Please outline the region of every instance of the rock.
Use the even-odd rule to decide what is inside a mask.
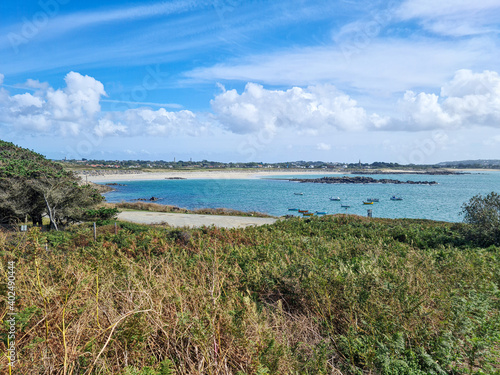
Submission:
[[[428,185],[432,185],[439,184],[435,181],[404,181],[389,179],[375,179],[371,177],[362,176],[350,177],[346,176],[344,177],[324,177],[316,179],[289,179],[289,181],[299,182],[304,183],[316,183],[339,184],[376,184],[380,183],[385,184],[407,184]]]

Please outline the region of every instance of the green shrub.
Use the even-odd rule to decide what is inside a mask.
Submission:
[[[464,221],[469,224],[466,233],[469,238],[482,246],[494,245],[500,245],[500,195],[494,192],[492,192],[484,197],[481,195],[477,195],[471,198],[470,201],[462,206],[462,213],[464,216]]]

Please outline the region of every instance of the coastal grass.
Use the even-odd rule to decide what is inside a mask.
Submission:
[[[0,232],[1,274],[6,275],[8,261],[14,261],[16,272],[16,346],[19,359],[15,374],[116,374],[131,375],[202,374],[500,374],[500,247],[477,247],[462,235],[462,224],[405,219],[371,219],[348,215],[337,215],[306,219],[293,218],[265,226],[242,229],[221,229],[210,227],[186,230],[124,223],[116,235],[112,225],[102,227],[95,242],[90,226],[82,225],[65,232],[39,232],[36,228],[27,233]],[[0,373],[7,373],[6,329],[0,332]],[[6,284],[0,284],[0,317],[7,313]]]

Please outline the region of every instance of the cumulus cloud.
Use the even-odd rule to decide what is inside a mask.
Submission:
[[[84,76],[75,72],[70,72],[65,76],[66,88],[55,90],[47,84],[32,80],[28,80],[25,86],[36,91],[32,93],[10,95],[5,89],[1,95],[0,108],[0,122],[12,125],[13,127],[31,131],[52,131],[74,135],[79,133],[82,129],[91,126],[95,121],[101,109],[99,102],[101,97],[106,95],[102,83],[89,76]]]
[[[0,88],[0,124],[8,124],[16,131],[23,132],[28,131],[38,133],[51,133],[55,135],[77,135],[82,132],[93,133],[99,137],[114,136],[130,136],[143,135],[154,136],[187,135],[196,136],[210,134],[210,125],[200,120],[197,115],[190,111],[184,110],[176,112],[170,112],[162,108],[155,110],[148,108],[129,109],[125,111],[103,112],[100,103],[103,97],[107,96],[103,84],[95,78],[75,72],[70,72],[65,77],[66,87],[58,89],[51,88],[49,84],[30,79],[25,84],[16,86],[16,88],[31,90],[22,94],[12,95],[4,88]],[[4,76],[0,75],[0,83]]]
[[[332,85],[319,85],[306,88],[294,87],[288,90],[269,90],[260,85],[253,83],[248,83],[241,95],[235,90],[225,91],[217,96],[210,102],[218,120],[228,129],[233,132],[242,134],[256,132],[261,130],[275,131],[279,128],[293,129],[299,131],[328,127],[340,130],[361,130],[371,125],[372,118],[366,114],[365,110],[357,105],[357,102],[347,95],[340,92]]]
[[[4,75],[0,73],[0,85],[4,84],[3,83],[4,77]]]
[[[119,118],[123,118],[126,123],[129,124],[130,130],[133,134],[140,134],[154,136],[169,136],[183,134],[193,136],[197,136],[208,133],[208,126],[204,125],[193,112],[186,110],[175,112],[171,112],[161,108],[156,111],[148,108],[141,108],[128,110],[122,114],[114,114]]]
[[[485,71],[481,73],[475,73],[469,70],[458,70],[451,81],[444,85],[441,89],[440,95],[422,92],[418,94],[408,90],[398,105],[403,116],[395,118],[379,127],[403,130],[424,130],[440,128],[448,128],[452,129],[479,126],[500,127],[500,77],[498,73],[490,71]]]

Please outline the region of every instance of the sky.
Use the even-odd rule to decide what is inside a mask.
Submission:
[[[339,162],[366,162],[385,161],[406,164],[428,164],[451,160],[500,159],[500,0],[368,0],[215,0],[131,1],[21,0],[0,2],[0,139],[32,149],[52,159],[159,160],[209,160],[229,162],[273,162],[303,160]]]

